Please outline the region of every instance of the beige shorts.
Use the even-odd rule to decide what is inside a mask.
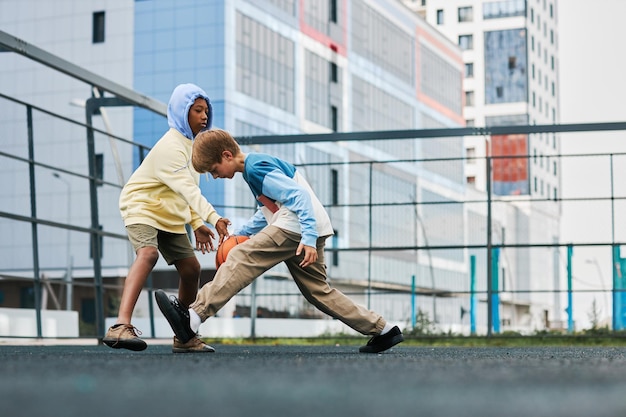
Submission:
[[[179,260],[196,256],[193,247],[187,234],[177,234],[163,231],[148,225],[142,224],[135,224],[126,226],[128,237],[135,251],[143,247],[156,247],[166,261],[169,266]]]

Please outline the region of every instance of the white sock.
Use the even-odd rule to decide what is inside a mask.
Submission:
[[[190,322],[190,326],[192,330],[192,331],[197,332],[202,322],[200,317],[194,310],[190,308],[189,310]]]
[[[386,323],[383,329],[380,334],[381,335],[383,335],[390,331],[394,326],[388,323]]]

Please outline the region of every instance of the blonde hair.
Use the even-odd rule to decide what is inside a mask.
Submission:
[[[235,156],[239,154],[240,150],[239,146],[233,137],[229,133],[224,130],[218,129],[211,129],[199,133],[194,139],[192,147],[192,156],[191,160],[194,168],[198,173],[202,173],[209,172],[214,165],[222,162],[222,153],[229,150]]]

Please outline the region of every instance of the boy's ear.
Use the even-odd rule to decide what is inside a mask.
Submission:
[[[232,159],[233,156],[231,152],[227,150],[224,150],[222,153],[222,158],[225,159]]]

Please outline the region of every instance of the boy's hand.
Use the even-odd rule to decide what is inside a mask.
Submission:
[[[215,228],[219,235],[219,240],[218,245],[222,243],[223,242],[225,238],[229,236],[228,228],[231,224],[230,220],[222,217],[216,222],[215,227]]]
[[[204,254],[207,252],[212,251],[214,248],[212,240],[214,238],[214,234],[205,224],[194,230],[195,239],[196,243],[196,249],[200,250]]]
[[[303,259],[299,265],[304,268],[316,262],[318,258],[317,250],[314,247],[305,245],[300,243],[297,249],[296,254],[298,257],[304,250],[304,255]]]

